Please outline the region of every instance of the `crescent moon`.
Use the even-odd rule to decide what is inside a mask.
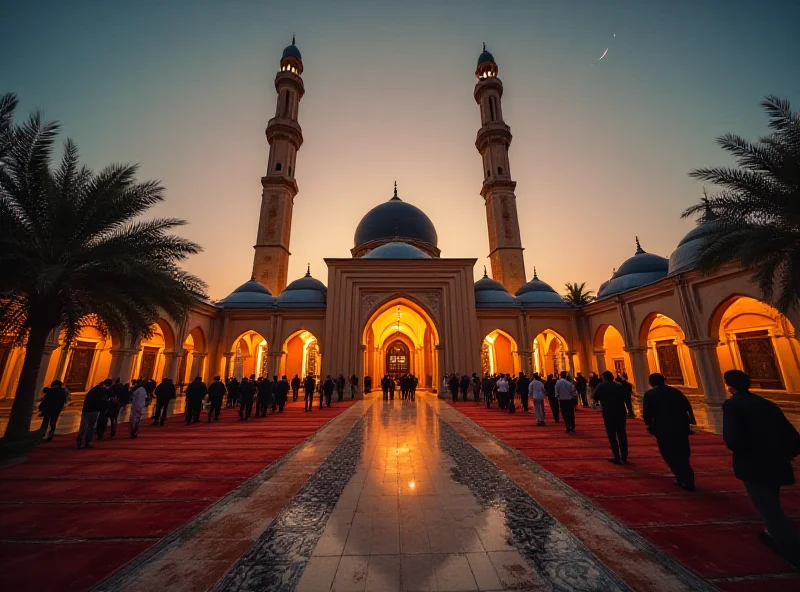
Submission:
[[[609,50],[609,48],[606,48],[602,55],[599,57],[597,61],[599,61],[603,59],[605,57]]]

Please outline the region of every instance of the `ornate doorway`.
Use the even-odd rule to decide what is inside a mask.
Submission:
[[[386,364],[387,372],[390,376],[394,376],[409,373],[410,365],[410,356],[408,346],[400,340],[396,340],[390,344],[386,351]]]

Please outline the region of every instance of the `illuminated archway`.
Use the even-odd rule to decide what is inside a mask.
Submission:
[[[516,374],[520,371],[520,367],[517,343],[508,333],[499,329],[495,329],[484,337],[481,347],[481,369],[483,373],[496,374],[500,373],[505,374]]]
[[[567,353],[569,349],[566,339],[561,334],[554,330],[550,329],[545,329],[534,338],[532,348],[532,357],[533,371],[538,373],[542,376],[557,375],[562,371],[566,371],[572,374],[577,370],[571,367],[570,359]]]
[[[253,375],[264,376],[268,374],[268,344],[265,338],[259,333],[253,330],[246,330],[233,340],[230,351],[232,355],[232,375],[239,379]]]
[[[158,320],[151,328],[152,332],[151,336],[144,338],[141,342],[133,375],[134,377],[149,380],[160,381],[165,369],[165,361],[164,352],[174,350],[174,335],[168,323],[163,320]]]
[[[800,392],[800,347],[792,323],[776,309],[764,302],[750,297],[737,295],[727,299],[718,306],[711,318],[710,335],[720,340],[717,349],[721,372],[731,369],[741,369],[750,376],[755,391]]]
[[[280,366],[280,374],[285,375],[290,379],[296,375],[301,378],[309,374],[319,378],[321,359],[319,342],[315,335],[306,330],[300,330],[289,336],[284,343],[282,349],[283,354]]]
[[[647,347],[647,356],[648,366],[651,371],[661,373],[665,378],[668,384],[676,386],[697,387],[697,380],[691,354],[684,342],[685,338],[683,330],[675,320],[663,314],[654,312],[648,315],[644,320],[640,329],[640,345]]]
[[[605,324],[599,327],[596,333],[594,341],[598,365],[598,372],[608,370],[615,374],[632,376],[632,365],[628,353],[624,351],[625,345],[622,334],[613,325]]]
[[[437,383],[438,367],[438,354],[436,347],[439,342],[438,331],[432,319],[425,309],[409,297],[395,297],[378,308],[366,323],[362,339],[364,350],[364,374],[372,377],[373,384],[377,385],[381,377],[390,372],[388,350],[390,346],[401,342],[407,351],[407,363],[408,371],[418,377],[421,386],[431,388]]]

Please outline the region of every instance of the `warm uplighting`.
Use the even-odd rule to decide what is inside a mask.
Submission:
[[[415,482],[416,481],[413,481],[409,482],[409,487],[410,489],[414,489],[416,485]]]

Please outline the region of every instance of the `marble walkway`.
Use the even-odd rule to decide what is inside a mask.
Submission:
[[[96,588],[100,590],[150,590],[166,586],[171,590],[258,591],[266,590],[407,591],[516,590],[601,591],[642,590],[709,590],[711,586],[634,535],[545,472],[540,473],[488,437],[480,428],[432,395],[421,394],[415,402],[366,398],[346,411],[269,472],[259,475]]]

